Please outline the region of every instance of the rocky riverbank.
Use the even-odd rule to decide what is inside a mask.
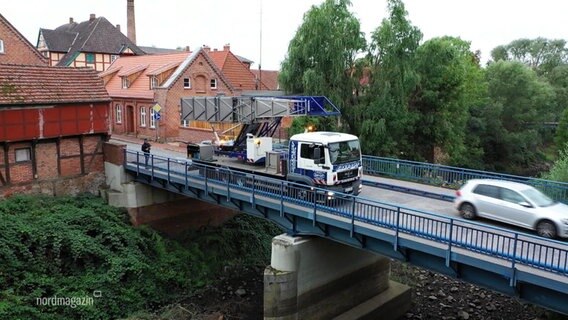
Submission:
[[[553,317],[543,309],[510,297],[457,280],[393,260],[391,270],[391,279],[407,284],[413,288],[413,300],[412,306],[403,319],[416,320],[420,319],[463,320],[471,319],[496,320],[539,320],[562,319],[561,317]],[[160,316],[153,319],[205,319],[209,320],[228,319],[262,319],[263,311],[263,267],[254,267],[250,268],[228,268],[219,276],[217,285],[208,287],[199,293],[187,299],[160,312]]]

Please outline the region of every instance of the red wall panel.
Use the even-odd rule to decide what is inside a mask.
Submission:
[[[50,138],[54,137],[92,133],[104,133],[109,132],[108,123],[108,103],[75,105],[57,106],[51,108],[35,108],[13,109],[4,109],[0,107],[0,141],[18,141],[34,139]]]

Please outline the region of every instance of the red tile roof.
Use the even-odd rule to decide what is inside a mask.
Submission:
[[[130,57],[120,57],[105,71],[105,75],[109,75],[120,69],[119,75],[128,73],[132,70],[136,70],[140,66],[146,67],[129,88],[123,90],[120,76],[115,75],[107,82],[106,87],[111,97],[126,97],[137,98],[154,99],[154,92],[150,87],[150,79],[149,75],[153,75],[158,69],[162,69],[168,66],[174,68],[183,62],[192,53],[188,52],[170,54],[134,56]]]
[[[259,73],[259,70],[253,70],[255,69],[251,70],[254,75],[259,78],[263,85],[263,89],[272,90],[276,91],[280,89],[278,79],[279,71],[273,70],[261,70]]]
[[[207,53],[231,83],[236,90],[253,90],[257,89],[255,76],[248,67],[237,58],[230,50],[216,51],[214,50]]]
[[[142,71],[148,68],[148,65],[141,64],[141,65],[132,66],[132,67],[126,69],[122,69],[118,74],[119,77],[128,76],[129,76]]]
[[[105,88],[102,80],[94,69],[86,68],[53,67],[45,66],[28,66],[20,65],[0,64],[0,105],[31,105],[61,103],[94,102],[99,102],[110,101],[110,98]]]

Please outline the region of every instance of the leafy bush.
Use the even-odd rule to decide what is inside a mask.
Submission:
[[[219,234],[212,229],[194,233],[187,238],[194,241],[183,244],[164,238],[147,227],[135,228],[131,226],[124,211],[107,205],[97,198],[86,195],[74,198],[68,197],[56,198],[41,196],[16,196],[0,202],[0,319],[111,319],[124,317],[138,310],[152,310],[159,306],[173,301],[207,283],[216,267],[224,263],[230,263],[232,257],[237,257],[234,261],[266,262],[270,244],[269,236],[256,234],[255,224],[250,217],[239,217]],[[84,297],[83,303],[90,305],[66,306],[52,306],[46,298]]]
[[[542,177],[546,179],[564,182],[568,182],[568,142],[564,145],[564,149],[560,150],[560,155],[558,159],[548,173]]]

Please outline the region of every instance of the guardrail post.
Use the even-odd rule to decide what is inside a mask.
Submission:
[[[511,287],[515,287],[516,285],[516,267],[517,251],[518,233],[515,233],[514,244],[513,248],[512,267],[511,265],[512,270],[511,274],[510,285]]]
[[[168,156],[167,161],[167,179],[169,185],[171,183],[170,174],[170,159]]]
[[[151,167],[152,165],[151,172],[151,178],[153,182],[154,178],[154,155],[150,155],[151,159]]]
[[[398,251],[398,247],[399,231],[400,213],[400,207],[397,207],[396,223],[395,236],[394,243],[393,243],[395,252],[396,251]]]
[[[256,183],[255,179],[255,175],[252,175],[252,184],[251,201],[252,207],[255,208],[255,187]],[[245,178],[245,186],[246,184],[246,176]]]
[[[137,177],[140,173],[140,165],[139,156],[139,152],[136,152],[136,156],[137,172]],[[125,148],[125,164],[123,165],[126,165],[127,161],[126,156],[127,158],[127,153]]]
[[[282,217],[284,214],[284,181],[281,181],[280,190],[280,196],[281,194],[280,201],[280,216]]]
[[[454,219],[450,219],[450,226],[448,244],[448,249],[446,253],[446,267],[450,267],[451,258],[451,254],[453,239],[453,225]]]
[[[205,189],[204,192],[205,196],[207,196],[209,195],[208,188],[208,175],[209,167],[205,166],[204,167],[204,174],[205,178],[204,185]]]
[[[185,190],[188,190],[188,165],[186,161],[184,166],[185,168]]]
[[[230,201],[230,177],[231,179],[230,171],[228,168],[226,173],[227,189],[227,201]]]
[[[313,199],[314,197],[313,204],[313,225],[315,228],[316,223],[317,205],[317,188],[314,188],[313,193]]]
[[[355,214],[356,200],[357,198],[353,196],[352,198],[351,215],[351,227],[350,236],[353,237],[354,235],[354,230]]]

